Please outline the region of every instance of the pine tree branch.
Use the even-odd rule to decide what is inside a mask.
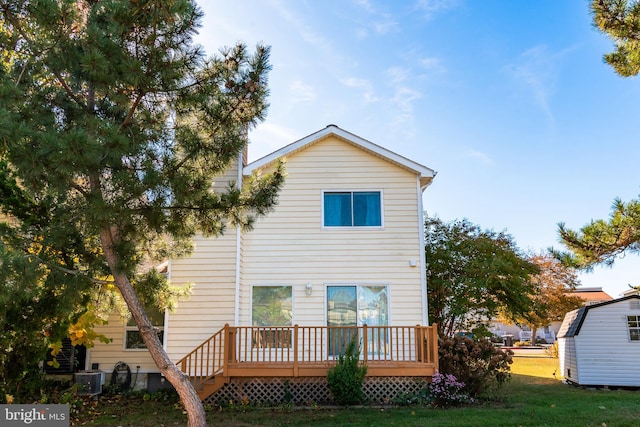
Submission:
[[[133,116],[138,106],[142,100],[145,95],[142,91],[141,93],[139,93],[131,107],[129,109],[125,118],[119,127],[119,131],[120,131],[124,128],[130,123]]]
[[[79,106],[86,107],[82,102],[82,100],[75,94],[71,88],[63,78],[61,74],[53,67],[43,59],[43,63],[49,68],[63,88],[69,97],[75,101]],[[3,10],[4,14],[28,45],[32,46],[33,42],[24,29],[14,14],[5,6]],[[33,52],[34,56],[40,56]],[[46,51],[44,49],[41,53]]]

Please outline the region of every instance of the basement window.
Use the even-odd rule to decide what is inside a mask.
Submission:
[[[130,350],[146,350],[147,348],[143,341],[142,336],[133,318],[130,318],[127,323],[125,329],[125,349]],[[164,335],[164,324],[165,316],[164,312],[154,307],[147,307],[146,311],[151,323],[159,337],[161,343],[163,343]]]
[[[629,337],[631,341],[640,341],[640,316],[636,315],[628,315],[627,318],[628,327],[629,333]]]

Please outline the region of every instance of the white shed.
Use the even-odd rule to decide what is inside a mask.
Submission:
[[[577,385],[640,387],[640,371],[637,364],[640,359],[640,296],[633,295],[617,299],[583,307],[566,314],[558,333],[558,347],[561,371],[566,380]]]

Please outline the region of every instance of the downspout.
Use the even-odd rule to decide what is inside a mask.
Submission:
[[[420,253],[420,261],[419,265],[421,269],[421,293],[423,318],[422,323],[424,325],[429,325],[428,320],[428,307],[427,290],[426,267],[425,241],[424,228],[424,219],[423,196],[423,189],[420,182],[420,178],[418,175],[417,180],[418,211],[418,222],[420,229],[419,237]]]
[[[240,283],[241,277],[240,273],[241,263],[240,261],[241,257],[241,229],[239,225],[236,225],[236,254],[235,279],[234,325],[239,327],[240,307]],[[238,155],[237,189],[242,189],[243,177],[244,159],[245,153],[242,149]]]
[[[166,352],[168,352],[169,334],[169,324],[170,314],[169,310],[165,310],[164,316],[163,337],[163,347]],[[171,266],[172,268],[171,257],[167,262],[167,270],[166,277],[170,284],[171,276]]]

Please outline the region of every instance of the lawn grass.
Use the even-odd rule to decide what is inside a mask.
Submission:
[[[591,390],[578,388],[564,384],[553,375],[557,367],[557,359],[537,357],[516,357],[512,366],[513,379],[501,389],[497,400],[473,406],[445,409],[434,409],[422,406],[404,407],[382,407],[291,409],[284,407],[267,409],[237,406],[220,410],[209,408],[208,415],[209,424],[226,427],[257,426],[424,426],[448,426],[455,427],[492,426],[521,427],[554,426],[568,427],[575,426],[611,427],[637,426],[640,422],[640,392],[619,390]],[[86,413],[73,424],[92,426],[186,426],[186,417],[180,409],[171,403],[120,398],[108,403],[105,399],[97,404],[92,414]]]

